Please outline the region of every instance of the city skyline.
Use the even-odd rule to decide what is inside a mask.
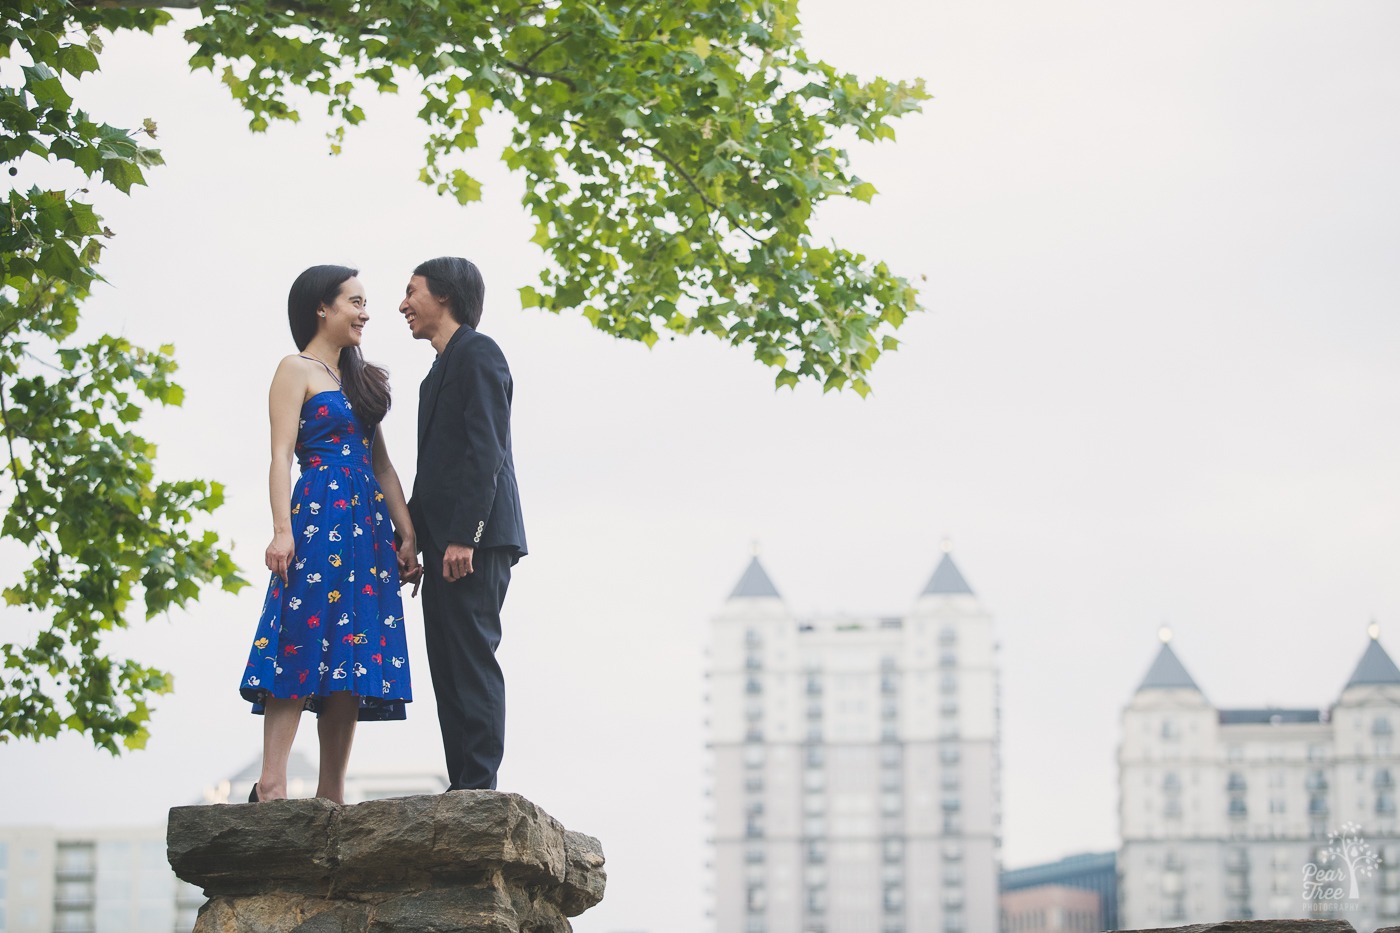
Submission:
[[[284,305],[291,279],[312,262],[357,264],[370,301],[365,353],[390,369],[396,399],[384,429],[401,476],[411,482],[417,385],[433,353],[410,339],[394,309],[412,267],[432,254],[469,253],[487,275],[486,330],[508,353],[516,383],[515,452],[532,554],[519,564],[504,611],[509,731],[502,780],[572,828],[601,838],[609,859],[609,896],[576,924],[580,933],[662,928],[700,912],[703,643],[707,624],[747,565],[752,539],[793,613],[900,614],[916,596],[949,537],[964,573],[997,621],[1002,675],[1004,860],[1008,868],[1116,846],[1118,713],[1152,662],[1161,626],[1219,707],[1325,707],[1350,676],[1374,617],[1386,639],[1400,631],[1400,465],[1399,270],[1400,118],[1393,103],[1400,7],[1384,2],[990,3],[971,6],[802,2],[810,52],[858,74],[925,78],[934,97],[890,145],[851,144],[854,171],[880,190],[870,205],[829,205],[818,227],[920,284],[929,312],[910,319],[872,374],[872,397],[772,389],[772,372],[716,340],[684,337],[649,349],[609,339],[579,319],[518,310],[517,289],[535,282],[541,265],[516,179],[483,148],[476,160],[485,200],[464,209],[417,184],[421,136],[408,101],[372,100],[340,157],[328,158],[319,117],[252,136],[216,75],[189,73],[178,27],[152,39],[114,38],[76,101],[115,124],[156,119],[165,164],[130,198],[95,189],[96,208],[114,231],[83,324],[152,347],[174,342],[187,403],[143,419],[161,474],[221,480],[229,502],[214,518],[254,586],[114,635],[111,643],[175,674],[176,693],[158,700],[149,749],[114,760],[78,739],[0,747],[0,821],[158,819],[210,773],[234,772],[257,750],[260,728],[234,690],[258,611],[268,536],[265,390],[277,360],[291,351]],[[440,750],[414,603],[407,610],[418,697],[405,724],[363,727],[352,763],[437,767]],[[505,127],[489,116],[482,143],[506,142]],[[49,184],[47,170],[29,167],[14,183]]]

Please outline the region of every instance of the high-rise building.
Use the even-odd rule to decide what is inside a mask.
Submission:
[[[0,933],[188,933],[205,899],[200,889],[177,879],[167,862],[166,827],[162,825],[90,828],[41,826],[0,827]],[[425,774],[371,775],[350,773],[346,780],[347,804],[382,797],[440,793],[448,786],[442,777]],[[200,803],[244,802],[259,772],[257,760],[237,775],[205,789]],[[294,797],[311,795],[316,789],[316,767],[299,753],[292,753],[288,769],[288,793]]]
[[[998,674],[992,620],[946,552],[905,616],[794,616],[755,556],[712,623],[707,665],[710,925],[718,933],[992,933],[996,930],[1000,816]]]
[[[1219,709],[1210,703],[1171,648],[1166,631],[1154,662],[1123,712],[1119,767],[1121,848],[1119,856],[1121,922],[1124,929],[1143,929],[1226,919],[1340,917],[1362,932],[1400,922],[1400,828],[1397,824],[1396,780],[1400,773],[1400,748],[1394,740],[1400,725],[1400,671],[1382,647],[1373,624],[1368,645],[1335,704],[1326,709],[1267,708]],[[1324,871],[1336,873],[1326,885],[1317,884]]]

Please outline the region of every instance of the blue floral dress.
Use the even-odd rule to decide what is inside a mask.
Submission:
[[[315,394],[302,405],[296,451],[303,472],[293,485],[291,507],[295,551],[286,584],[273,573],[239,692],[261,714],[267,697],[304,699],[306,708],[319,713],[322,699],[335,692],[351,692],[359,697],[359,720],[404,720],[406,703],[411,701],[410,677],[396,551],[384,497],[372,470],[373,431],[365,431],[340,389]]]

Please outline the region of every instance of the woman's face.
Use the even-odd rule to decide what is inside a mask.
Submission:
[[[343,282],[334,303],[320,308],[324,314],[319,323],[320,331],[339,347],[359,346],[364,325],[369,319],[364,288],[356,276]]]

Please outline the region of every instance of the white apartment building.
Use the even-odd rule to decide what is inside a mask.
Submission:
[[[0,827],[0,933],[189,933],[205,900],[201,890],[176,878],[167,861],[165,824],[132,827],[62,828],[41,825]],[[447,782],[439,776],[419,774],[381,775],[347,775],[346,796],[348,804],[381,797],[441,793]],[[244,802],[258,774],[259,762],[255,761],[241,772],[204,789],[200,803]],[[298,752],[289,760],[288,791],[294,797],[312,795],[316,787],[316,767]]]
[[[998,674],[992,620],[946,552],[927,584],[903,617],[793,616],[755,556],[712,623],[707,663],[709,860],[707,875],[710,929],[721,933],[996,933],[1000,822]]]
[[[1400,726],[1400,671],[1382,647],[1374,624],[1363,655],[1334,705],[1327,709],[1218,709],[1209,702],[1170,647],[1168,632],[1148,673],[1123,712],[1119,767],[1121,848],[1118,860],[1121,928],[1144,929],[1226,919],[1337,918],[1348,920],[1361,933],[1400,922],[1400,829],[1397,825],[1396,781],[1400,774],[1400,749],[1394,738]],[[1350,823],[1355,837],[1382,861],[1355,871],[1339,858],[1330,834],[1344,831]],[[1331,895],[1307,884],[1317,870],[1342,871]]]

